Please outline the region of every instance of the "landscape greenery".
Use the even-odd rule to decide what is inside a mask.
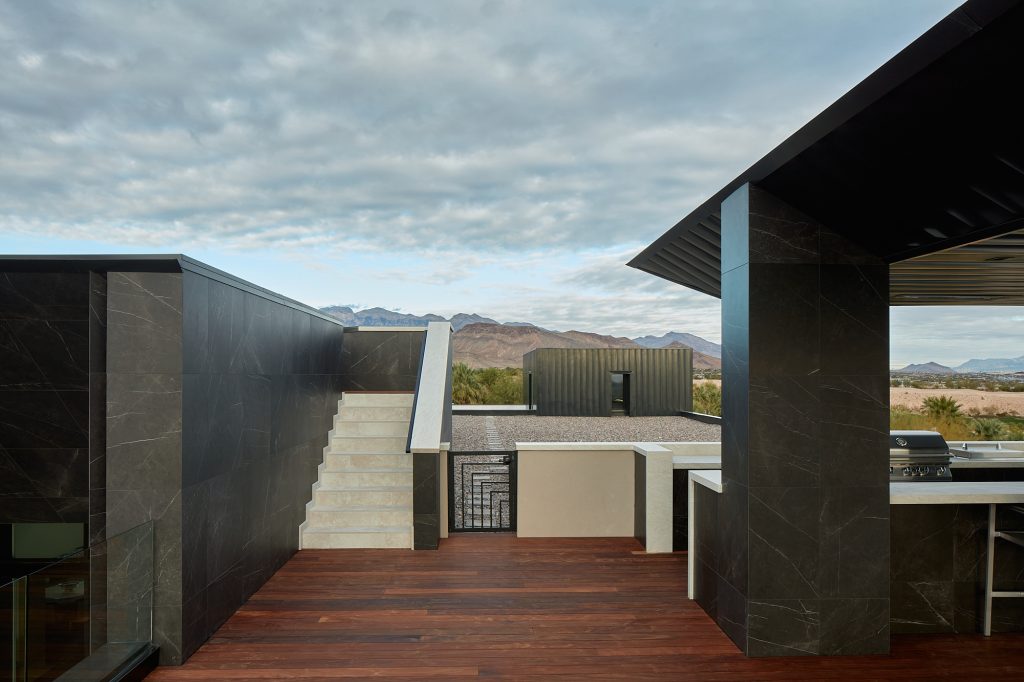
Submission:
[[[895,430],[934,430],[940,432],[948,441],[963,440],[1024,440],[1024,418],[1014,415],[982,414],[976,410],[965,413],[959,403],[950,396],[941,395],[925,398],[919,410],[910,410],[894,406],[890,412],[890,429]]]
[[[925,398],[919,408],[913,410],[894,405],[890,412],[890,428],[894,430],[937,430],[949,441],[966,440],[1024,440],[1024,416],[983,413],[977,410],[966,411],[952,396],[940,395]],[[474,369],[461,362],[453,365],[453,403],[458,404],[477,404],[486,405],[523,404],[522,371],[519,367]],[[721,387],[714,383],[695,383],[693,390],[693,411],[720,417],[722,404]],[[969,387],[963,378],[950,378],[951,388],[983,388],[989,390],[1011,390],[1002,386],[1002,382],[985,382]],[[1021,382],[1009,382],[1015,391]],[[1000,384],[1000,388],[989,388],[987,384]],[[893,379],[893,385],[906,385],[897,383],[900,379]]]
[[[693,411],[696,412],[716,416],[721,416],[722,400],[722,394],[720,386],[712,383],[695,383],[693,389]]]
[[[924,375],[915,376],[899,375],[891,378],[891,387],[898,387],[924,389],[944,388],[953,389],[968,389],[989,391],[1024,392],[1024,381],[1018,378],[1004,379],[966,375]]]
[[[504,405],[523,404],[522,384],[522,368],[488,368],[474,369],[463,363],[454,363],[452,375],[452,391],[454,404],[463,405],[473,404],[480,405]]]

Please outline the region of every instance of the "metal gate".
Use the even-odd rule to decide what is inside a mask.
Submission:
[[[507,532],[516,530],[516,451],[478,451],[474,452],[450,452],[448,459],[449,523],[449,532]]]

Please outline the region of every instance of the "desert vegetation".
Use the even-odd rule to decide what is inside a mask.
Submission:
[[[693,411],[700,413],[717,416],[721,416],[722,400],[722,394],[720,384],[709,382],[695,382],[693,388]]]
[[[1024,418],[1014,415],[1005,414],[985,413],[975,408],[967,410],[953,397],[948,395],[937,395],[924,398],[919,408],[912,410],[902,406],[894,405],[890,412],[890,428],[894,430],[932,430],[940,432],[948,441],[963,440],[1024,440]]]
[[[991,377],[972,375],[896,375],[891,378],[890,386],[896,388],[935,389],[963,389],[993,392],[1007,392],[1024,393],[1024,380],[1016,377],[1010,378]]]
[[[463,363],[453,364],[452,381],[453,403],[463,405],[502,405],[523,404],[522,388],[522,368],[486,368],[474,369]]]

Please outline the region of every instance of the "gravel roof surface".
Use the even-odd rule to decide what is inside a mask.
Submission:
[[[500,438],[502,448],[512,450],[515,442],[650,442],[721,441],[721,425],[704,423],[684,417],[562,417],[453,415],[452,451],[488,450],[487,431],[487,420],[491,420]]]

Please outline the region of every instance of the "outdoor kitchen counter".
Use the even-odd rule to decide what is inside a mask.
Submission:
[[[974,633],[986,630],[990,621],[992,631],[1019,632],[1024,624],[1024,599],[996,599],[993,607],[989,596],[1024,596],[1024,548],[999,540],[992,551],[994,539],[1008,532],[1024,534],[1024,516],[1013,513],[1014,505],[1024,505],[1024,480],[952,481],[930,482],[891,482],[890,489],[892,548],[890,565],[891,625],[892,633]],[[721,472],[716,470],[688,471],[689,497],[688,530],[688,596],[700,602],[705,599],[696,574],[707,575],[707,561],[716,562],[714,531],[717,522],[719,494],[723,491]]]
[[[890,504],[902,505],[917,504],[991,504],[1024,503],[1024,481],[986,482],[966,482],[946,481],[944,482],[898,482],[890,483]],[[717,493],[722,493],[721,470],[691,470],[689,477],[691,482],[702,485]],[[693,518],[691,509],[691,523]]]
[[[944,482],[890,482],[890,504],[897,505],[930,504],[991,504],[1024,503],[1024,481],[989,481],[969,482],[948,481]]]

